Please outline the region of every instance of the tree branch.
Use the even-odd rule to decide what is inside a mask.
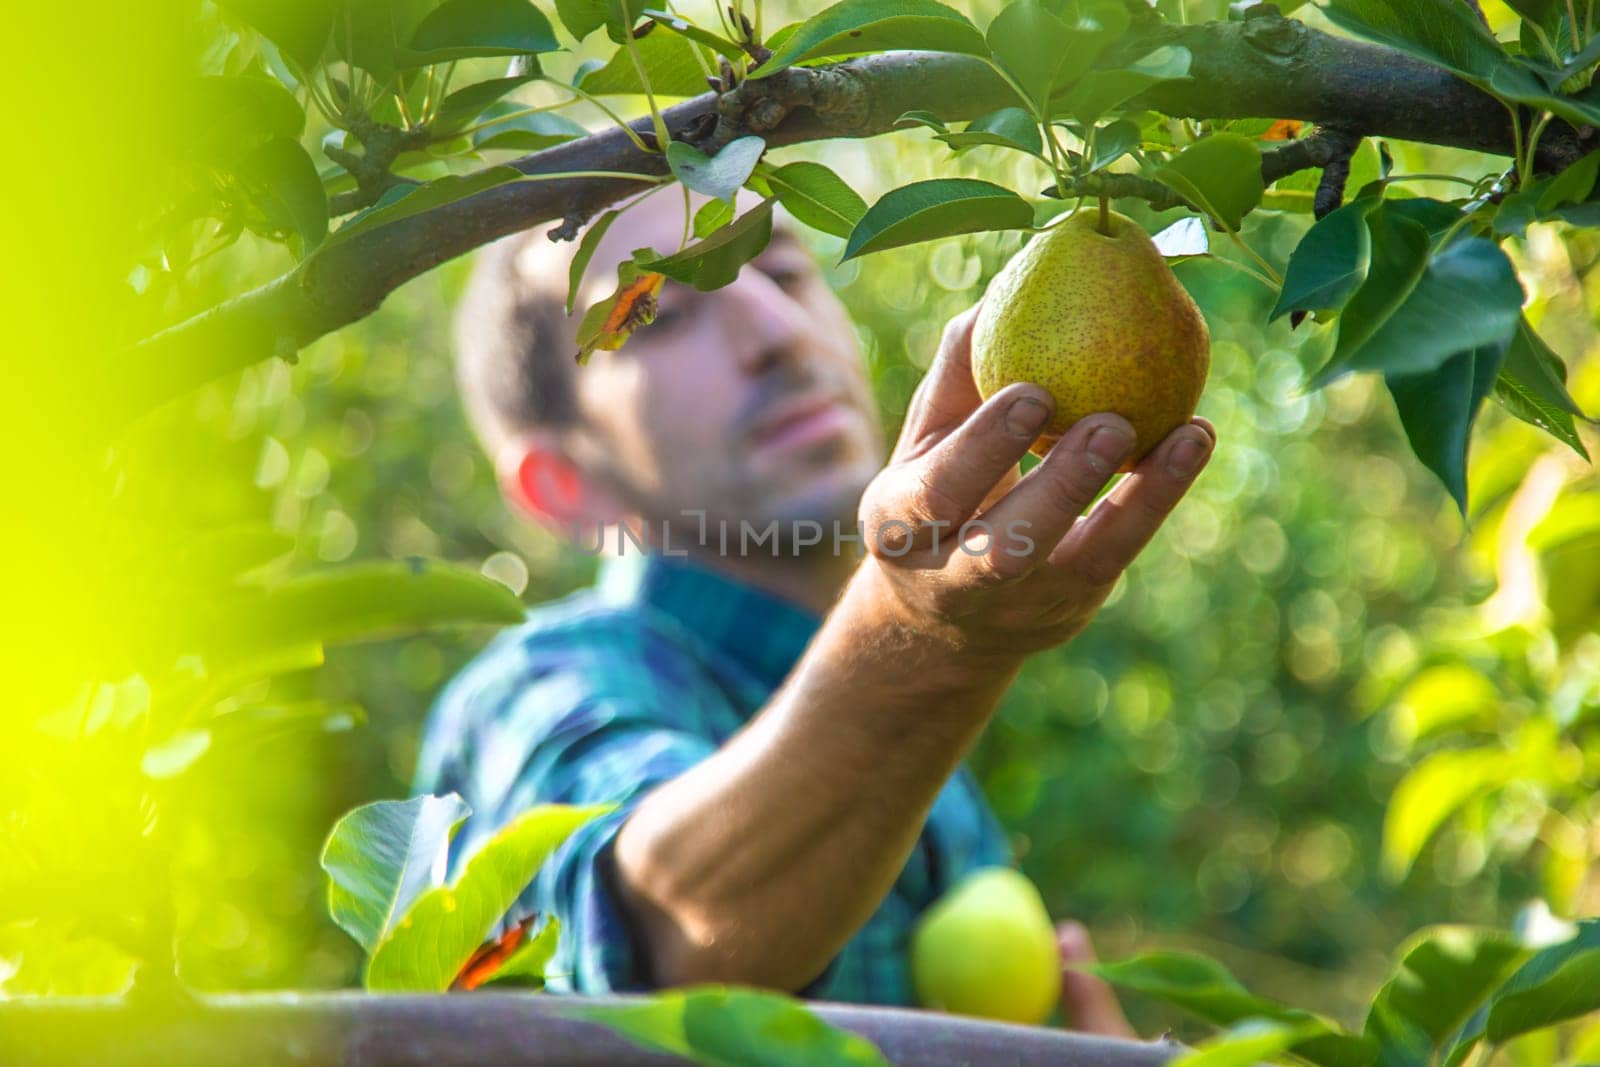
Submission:
[[[653,999],[642,996],[534,996],[516,992],[369,995],[358,991],[210,994],[155,1011],[116,997],[23,997],[0,1001],[0,1046],[7,1064],[34,1067],[95,1063],[124,1067],[166,1067],[174,1062],[424,1064],[434,1067],[474,1067],[484,1063],[520,1067],[673,1067],[690,1061],[639,1046],[613,1027],[608,1012],[650,1005]],[[997,1061],[1022,1067],[1161,1067],[1188,1050],[1166,1037],[1146,1042],[921,1011],[863,1005],[812,1003],[806,1005],[821,1021],[866,1038],[891,1062],[941,1067]]]
[[[149,338],[115,360],[105,378],[111,417],[140,410],[273,354],[288,356],[315,339],[369,314],[400,284],[491,240],[544,222],[559,221],[554,236],[572,238],[585,219],[644,186],[634,179],[583,178],[511,183],[368,232],[314,255],[295,271]],[[1347,136],[1380,136],[1510,155],[1512,138],[1507,112],[1498,101],[1443,71],[1391,50],[1329,35],[1282,16],[1263,3],[1245,21],[1179,26],[1147,22],[1127,50],[1136,55],[1162,44],[1180,45],[1192,52],[1191,79],[1158,85],[1132,104],[1190,118],[1294,118],[1344,131]],[[839,137],[860,138],[892,131],[904,111],[933,108],[947,121],[966,120],[1016,101],[986,64],[967,56],[908,52],[877,55],[825,68],[790,70],[679,104],[663,114],[671,136],[714,148],[743,133],[761,133],[772,147]],[[619,171],[663,175],[667,169],[660,153],[640,153],[621,129],[611,128],[522,158],[511,165],[529,175],[576,171]],[[1576,130],[1555,122],[1541,141],[1540,167],[1557,171],[1583,154]],[[1309,154],[1328,144],[1308,137],[1278,151]],[[1284,155],[1281,164],[1325,165],[1328,158]],[[642,136],[651,128],[647,116],[632,124]]]

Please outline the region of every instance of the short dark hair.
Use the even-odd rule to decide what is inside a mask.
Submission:
[[[566,264],[575,245],[553,245],[540,227],[500,239],[480,251],[454,315],[454,343],[457,380],[470,422],[492,459],[508,441],[535,427],[558,428],[573,425],[578,417],[574,378],[576,321],[565,316]]]

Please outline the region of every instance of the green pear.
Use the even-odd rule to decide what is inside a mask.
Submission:
[[[912,935],[911,955],[913,983],[919,1003],[927,1007],[954,1013],[1028,1024],[1041,1024],[1058,1004],[1061,988],[1061,966],[1053,925],[1037,889],[1026,876],[1010,868],[992,867],[973,872],[923,913]]]
[[[1069,216],[1026,244],[990,283],[973,328],[971,358],[975,382],[984,399],[1013,382],[1032,382],[1051,392],[1056,404],[1054,419],[1031,449],[1041,456],[1077,421],[1096,412],[1118,413],[1132,423],[1137,441],[1124,470],[1129,469],[1195,412],[1209,369],[1209,335],[1203,316],[1141,226],[1119,213],[1085,209]]]

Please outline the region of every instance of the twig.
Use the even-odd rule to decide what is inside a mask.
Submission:
[[[1349,161],[1360,141],[1360,137],[1344,127],[1326,126],[1281,147],[1263,153],[1261,168],[1264,183],[1268,185],[1300,170],[1336,166],[1343,159],[1347,178]],[[1040,195],[1063,199],[1083,196],[1144,199],[1158,212],[1189,203],[1186,199],[1169,187],[1157,181],[1134,174],[1101,172],[1068,180],[1063,190],[1052,187],[1041,190]]]
[[[1060,195],[1055,185],[1040,191],[1041,195],[1062,199],[1082,197],[1097,197],[1114,199],[1133,198],[1146,200],[1154,211],[1162,211],[1181,206],[1194,206],[1174,190],[1158,181],[1135,174],[1100,172],[1070,179],[1065,182],[1064,195]]]

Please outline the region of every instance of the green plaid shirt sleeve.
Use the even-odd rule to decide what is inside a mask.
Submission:
[[[542,803],[616,803],[620,807],[574,833],[543,868],[507,918],[512,921],[536,912],[553,913],[562,923],[560,946],[551,966],[551,990],[592,993],[649,990],[651,980],[612,885],[611,852],[617,832],[641,797],[705,759],[761,708],[797,661],[819,620],[782,601],[681,561],[655,558],[608,560],[598,588],[532,612],[528,624],[500,636],[442,692],[425,731],[415,784],[416,792],[459,792],[473,811],[451,846],[453,870],[499,827],[527,808]],[[965,873],[1011,860],[1004,835],[971,776],[964,768],[941,791],[906,869],[876,913],[802,996],[862,1003],[911,1004],[906,942],[918,914]]]

